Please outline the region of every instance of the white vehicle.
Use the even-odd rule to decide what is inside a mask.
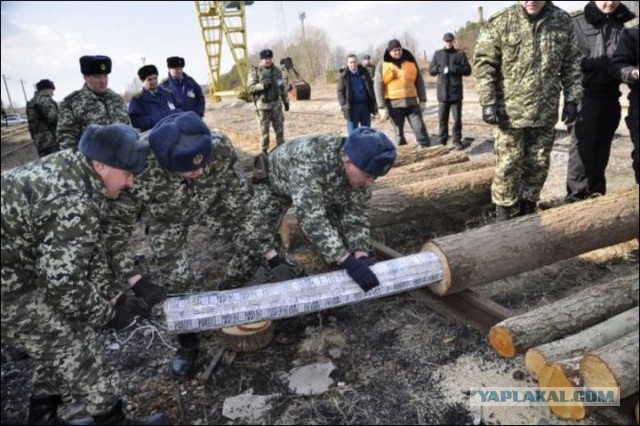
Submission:
[[[4,124],[9,125],[7,126],[14,125],[25,123],[25,125],[28,121],[27,117],[21,114],[13,113],[11,114],[7,114],[4,120],[3,119]]]

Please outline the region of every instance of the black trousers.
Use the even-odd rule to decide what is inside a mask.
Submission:
[[[633,149],[631,154],[632,160],[632,165],[634,172],[635,179],[637,184],[640,184],[640,153],[639,144],[640,108],[636,105],[631,104],[629,108],[628,116],[624,119],[629,130],[631,139],[633,144]]]
[[[450,111],[453,119],[453,125],[452,132],[453,142],[461,142],[462,138],[462,122],[461,118],[462,106],[462,101],[458,101],[456,102],[439,102],[438,108],[439,120],[439,141],[442,145],[446,145],[449,135],[448,126]]]
[[[567,178],[567,196],[583,199],[595,193],[606,194],[606,181],[605,172],[610,154],[612,140],[619,123],[621,115],[621,108],[617,98],[596,99],[585,93],[582,102],[582,108],[572,131],[572,138],[569,156]]]

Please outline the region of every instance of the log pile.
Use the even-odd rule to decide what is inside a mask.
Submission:
[[[616,398],[625,398],[638,392],[639,386],[639,298],[638,273],[608,283],[588,288],[566,298],[503,321],[490,330],[488,338],[495,351],[504,357],[513,357],[526,351],[525,364],[527,370],[543,390],[550,390],[554,388],[619,388]],[[549,402],[550,410],[562,419],[582,420],[595,408],[577,401],[570,405]]]

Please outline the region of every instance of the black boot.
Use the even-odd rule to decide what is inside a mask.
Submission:
[[[167,417],[164,413],[158,413],[141,420],[136,420],[127,418],[124,413],[122,400],[119,400],[113,408],[106,412],[78,420],[69,422],[68,424],[75,425],[165,425],[169,424]]]
[[[521,216],[525,216],[527,215],[536,213],[537,209],[537,204],[535,201],[525,200],[520,200],[519,205],[519,215]]]
[[[496,206],[496,222],[500,222],[509,220],[511,217],[511,209],[512,208],[503,206],[497,205]]]
[[[56,415],[58,408],[62,403],[62,399],[60,395],[52,395],[44,397],[31,397],[28,418],[28,424],[33,425],[62,425],[66,423]]]
[[[171,374],[174,379],[179,380],[187,380],[193,377],[195,370],[195,366],[199,350],[197,334],[193,333],[187,333],[183,334],[179,334],[178,338],[180,346],[177,351],[171,363]]]

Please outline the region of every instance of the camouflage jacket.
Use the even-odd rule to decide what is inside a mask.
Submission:
[[[351,186],[344,171],[343,158],[344,138],[337,136],[308,136],[293,139],[273,150],[269,157],[269,182],[274,191],[280,195],[291,198],[301,227],[306,236],[315,246],[328,264],[338,263],[347,253],[359,250],[369,252],[371,248],[369,211],[371,195],[371,189]]]
[[[27,114],[29,131],[32,139],[36,145],[37,150],[41,151],[58,145],[56,138],[56,130],[58,119],[58,105],[51,97],[40,92],[36,92],[34,96],[27,104]]]
[[[260,66],[256,67],[251,67],[248,78],[248,92],[253,95],[258,110],[267,110],[272,108],[272,103],[279,105],[280,99],[284,104],[289,103],[287,88],[280,69],[274,65],[268,68]],[[264,90],[256,84],[265,85],[266,82],[269,86],[267,90]]]
[[[575,31],[570,15],[555,6],[548,1],[536,19],[532,21],[519,3],[492,16],[480,32],[475,50],[473,72],[481,105],[496,105],[501,126],[514,128],[554,126],[558,119],[559,92],[563,90],[565,102],[580,103],[582,95],[580,57]]]
[[[237,155],[229,138],[220,132],[212,131],[212,142],[214,146],[213,160],[205,167],[203,175],[196,179],[185,179],[161,167],[151,150],[147,162],[147,168],[140,174],[136,176],[135,187],[110,204],[104,235],[110,267],[121,277],[128,278],[136,272],[131,256],[127,253],[129,249],[128,242],[136,221],[140,218],[146,223],[152,221],[170,224],[181,224],[185,227],[194,224],[205,223],[205,220],[214,220],[225,237],[230,237],[244,216],[250,196],[247,184],[238,169]],[[141,139],[148,138],[149,131],[141,134]]]
[[[82,134],[90,124],[98,124],[102,125],[119,123],[130,124],[130,121],[125,103],[121,96],[109,89],[102,95],[97,94],[84,85],[82,89],[71,93],[61,102],[57,133],[57,137],[61,149],[70,148],[76,150]]]
[[[101,223],[108,200],[103,182],[83,155],[74,151],[64,150],[1,174],[2,209],[1,247],[2,283],[2,298],[23,295],[33,292],[44,292],[46,297],[63,316],[102,325],[113,315],[112,306],[101,291],[108,285],[103,280],[109,277],[100,275],[106,271],[106,259],[99,245]],[[20,277],[16,281],[4,279],[12,273]]]

